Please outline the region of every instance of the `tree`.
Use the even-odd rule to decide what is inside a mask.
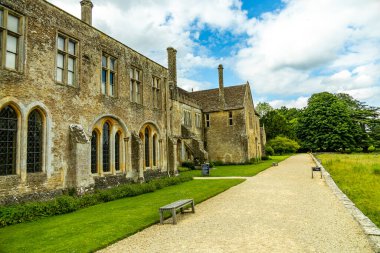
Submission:
[[[297,135],[301,142],[303,147],[312,150],[317,150],[336,151],[336,150],[349,148],[351,149],[355,148],[363,136],[363,132],[359,124],[351,117],[352,113],[349,109],[346,102],[335,95],[327,92],[323,92],[312,95],[308,101],[308,105],[298,119]]]
[[[273,111],[273,108],[269,103],[265,102],[259,102],[256,106],[256,110],[260,116],[260,118],[261,118],[267,114],[268,112]]]
[[[274,138],[279,135],[281,135],[288,136],[290,132],[290,128],[284,116],[281,115],[278,111],[279,110],[273,110],[268,112],[261,118],[261,122],[265,127],[266,136],[267,140],[270,140]]]
[[[276,154],[291,153],[295,153],[300,147],[300,145],[295,141],[283,136],[277,136],[277,137],[271,140],[266,144],[271,147],[272,147],[274,151]]]

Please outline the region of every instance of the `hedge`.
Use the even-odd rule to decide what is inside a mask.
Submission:
[[[58,197],[53,200],[42,202],[32,202],[11,206],[0,206],[0,227],[20,223],[36,220],[45,217],[69,213],[80,209],[98,204],[115,200],[127,197],[137,196],[142,194],[156,191],[165,187],[178,184],[192,180],[192,176],[187,176],[183,177],[175,177],[156,179],[147,183],[139,184],[127,184],[119,186],[115,188],[103,190],[99,190],[94,193],[81,196],[70,196],[66,195]]]

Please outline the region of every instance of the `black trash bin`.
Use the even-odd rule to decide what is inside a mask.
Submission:
[[[210,172],[210,167],[208,163],[204,163],[206,164],[202,164],[202,176],[209,176]]]

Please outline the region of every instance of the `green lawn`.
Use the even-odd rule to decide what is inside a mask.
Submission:
[[[236,165],[216,166],[210,170],[210,176],[217,177],[240,176],[248,177],[253,176],[266,169],[271,167],[273,162],[279,162],[284,160],[291,155],[283,155],[281,156],[271,156],[269,160],[260,161],[258,164],[240,165]],[[200,175],[202,174],[201,170],[192,170],[188,171],[184,171],[180,172],[180,176],[185,175],[187,176],[190,175],[194,177],[202,176]]]
[[[355,204],[359,209],[373,221],[376,225],[380,227],[380,154],[323,154],[317,156],[321,160],[323,165],[330,174],[339,187]]]
[[[178,185],[167,187],[158,191],[134,197],[126,198],[110,202],[97,205],[68,214],[41,219],[34,222],[19,224],[2,228],[0,230],[0,252],[89,252],[94,251],[137,232],[159,221],[158,208],[164,205],[179,199],[188,198],[193,198],[197,204],[227,189],[244,181],[239,179],[231,180],[195,180]]]

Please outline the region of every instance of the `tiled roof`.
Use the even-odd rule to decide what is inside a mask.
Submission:
[[[193,92],[189,92],[188,95],[196,100],[201,105],[204,112],[216,111],[220,110],[219,105],[219,88],[213,89]],[[227,87],[224,87],[225,108],[223,109],[228,110],[235,109],[239,109],[244,107],[244,101],[246,88],[246,84],[241,85]]]

